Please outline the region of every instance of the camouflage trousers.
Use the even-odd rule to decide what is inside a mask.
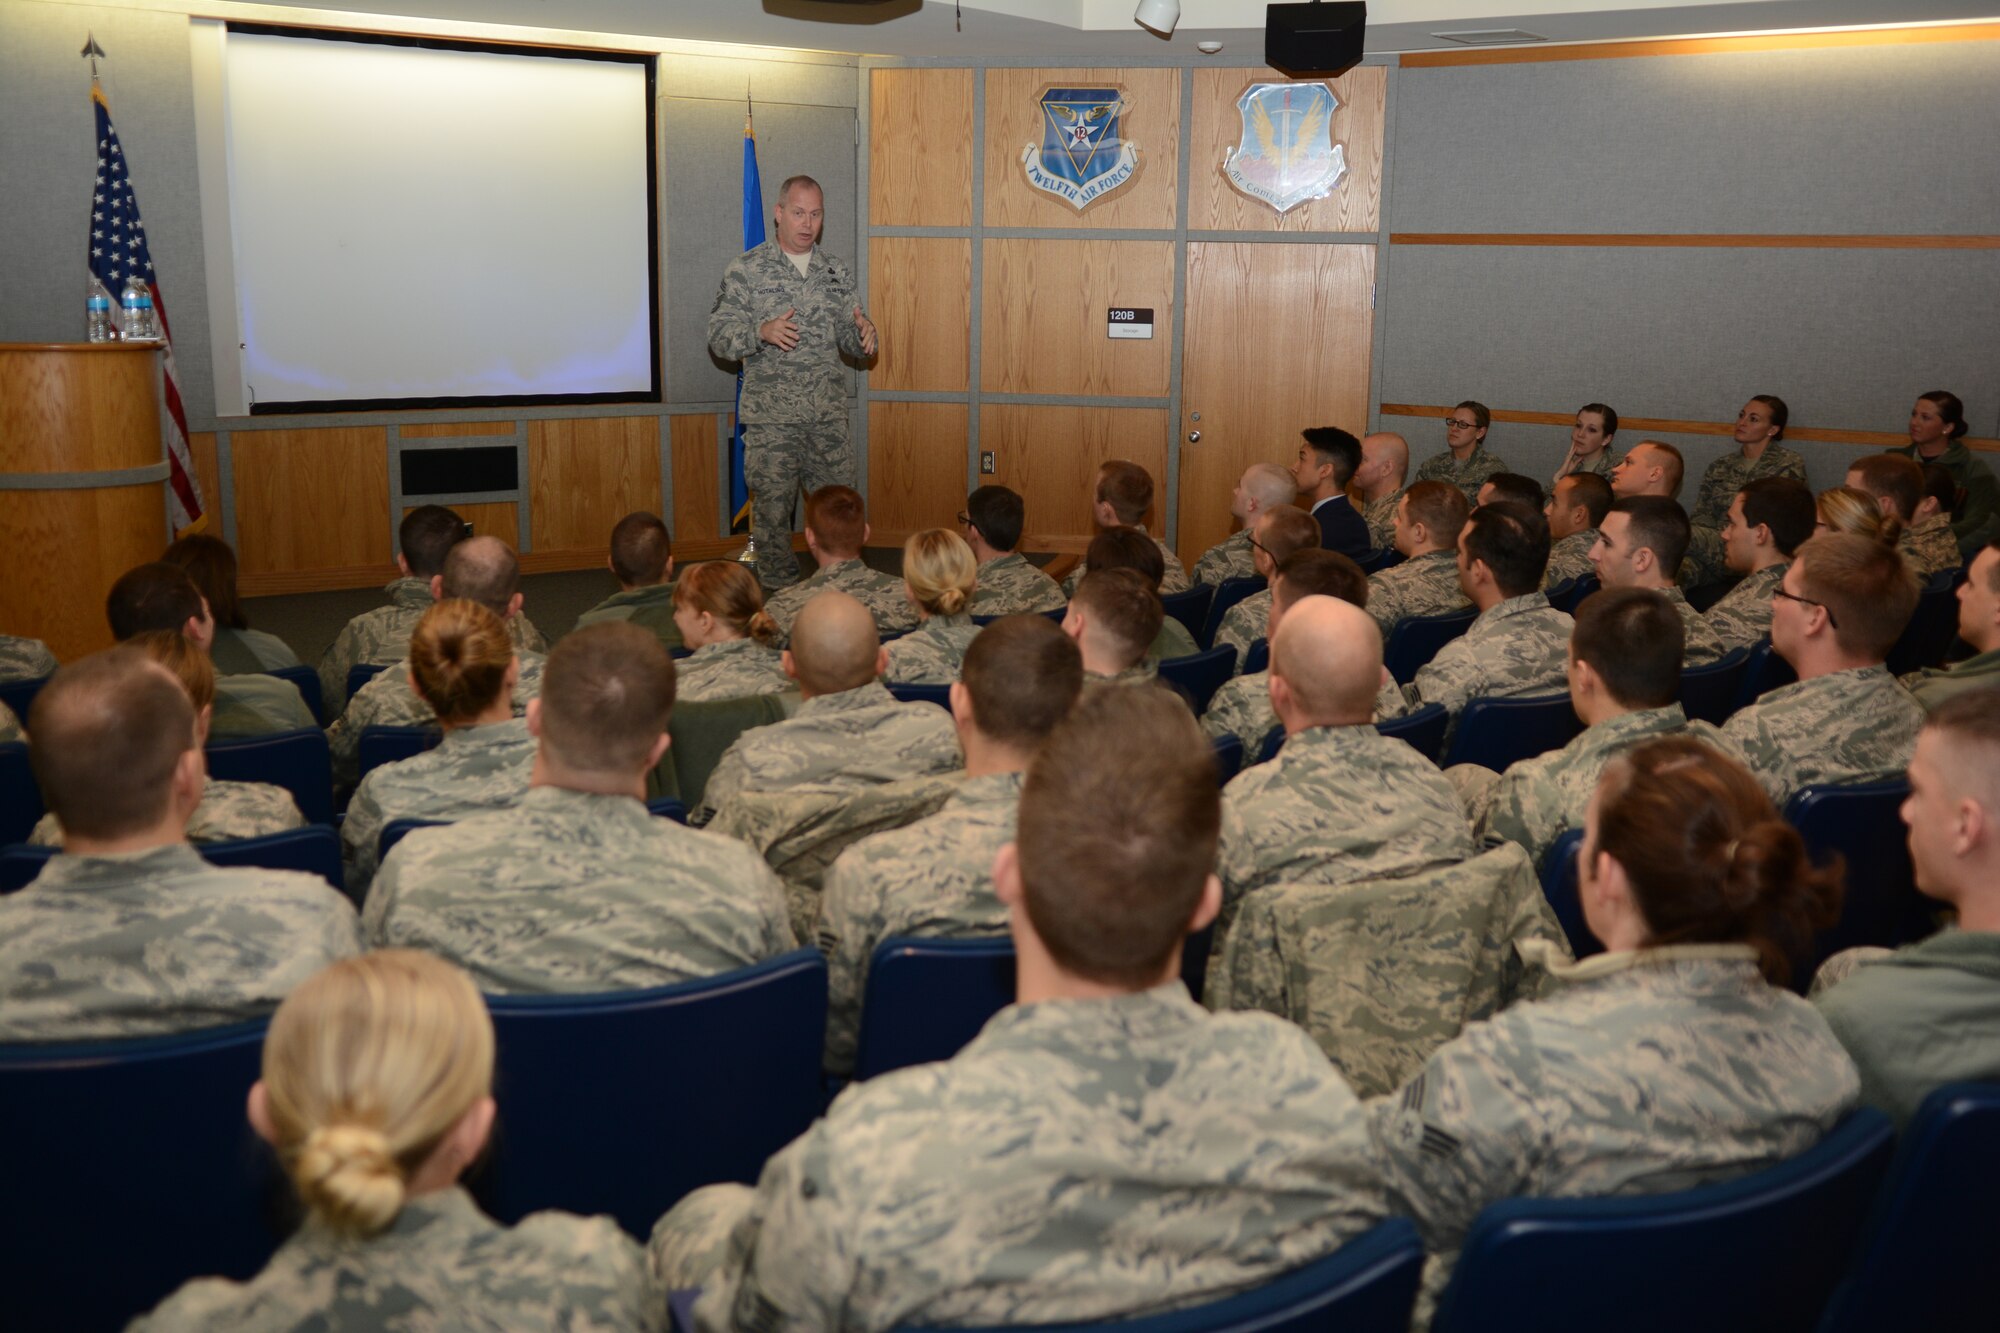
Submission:
[[[809,492],[834,484],[857,485],[857,458],[845,418],[812,422],[745,425],[744,480],[752,496],[752,535],[757,547],[756,571],[767,595],[801,580],[799,565],[791,547],[792,521],[799,489]]]
[[[738,1184],[720,1184],[699,1188],[683,1198],[655,1224],[648,1246],[648,1263],[659,1289],[669,1291],[704,1286],[728,1258],[730,1237],[739,1222],[748,1214],[756,1196],[750,1187]]]

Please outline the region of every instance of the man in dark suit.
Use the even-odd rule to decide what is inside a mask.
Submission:
[[[1361,462],[1361,447],[1357,437],[1337,427],[1317,427],[1304,430],[1293,476],[1300,490],[1311,495],[1309,510],[1320,526],[1322,548],[1360,560],[1370,552],[1372,543],[1365,520],[1348,500],[1344,490]]]

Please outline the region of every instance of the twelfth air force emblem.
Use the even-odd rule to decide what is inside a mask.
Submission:
[[[1224,153],[1223,171],[1230,184],[1244,194],[1267,203],[1281,215],[1297,205],[1329,195],[1346,172],[1343,147],[1331,140],[1331,121],[1340,102],[1326,84],[1261,83],[1250,86],[1236,102],[1243,122],[1239,146]]]
[[[1138,168],[1137,149],[1123,134],[1124,90],[1114,87],[1049,87],[1039,98],[1043,131],[1040,143],[1026,144],[1022,159],[1029,184],[1071,204],[1079,212],[1130,180]]]

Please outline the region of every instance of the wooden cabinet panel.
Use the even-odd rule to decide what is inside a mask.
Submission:
[[[719,484],[716,441],[717,419],[714,415],[677,415],[670,419],[670,447],[673,488],[673,513],[669,519],[670,531],[675,542],[718,538]]]
[[[240,570],[246,575],[344,569],[377,569],[394,559],[390,512],[386,430],[380,426],[232,432],[231,446]]]
[[[657,417],[533,421],[528,428],[530,526],[537,552],[605,549],[613,525],[626,514],[641,510],[658,513],[661,499]]]
[[[517,504],[513,502],[491,502],[487,503],[455,503],[447,506],[466,522],[471,524],[476,535],[497,537],[518,553],[520,548]],[[399,519],[406,517],[417,505],[405,506]]]
[[[1162,397],[1168,393],[1171,366],[1174,247],[1168,241],[1056,240],[1016,238],[986,240],[983,269],[981,383],[985,392]],[[1149,340],[1108,338],[1107,310],[1114,305],[1155,309],[1154,337]]]
[[[969,388],[971,241],[965,238],[876,237],[870,243],[868,309],[879,331],[879,355],[869,375],[871,389],[964,392]]]
[[[869,216],[873,226],[971,226],[973,154],[973,71],[969,69],[878,69],[871,72],[869,171],[870,175]]]
[[[404,440],[438,438],[448,439],[502,436],[513,436],[516,432],[516,423],[511,421],[494,421],[490,422],[438,422],[398,426],[399,437]]]
[[[1180,71],[1171,69],[1019,69],[990,69],[986,73],[984,169],[985,226],[1170,228],[1175,225],[1180,119]],[[1022,161],[1025,148],[1042,144],[1045,124],[1040,95],[1049,87],[1117,85],[1125,90],[1124,134],[1137,151],[1138,170],[1125,184],[1089,204],[1080,214],[1072,205],[1029,184]]]
[[[1387,70],[1381,67],[1362,67],[1329,82],[1340,104],[1332,119],[1331,141],[1342,146],[1348,173],[1329,197],[1299,204],[1281,216],[1267,204],[1244,195],[1230,185],[1222,169],[1225,152],[1241,142],[1242,119],[1235,102],[1254,83],[1287,81],[1275,70],[1197,69],[1191,135],[1189,226],[1198,230],[1376,232],[1379,224]]]
[[[996,474],[979,479],[1011,487],[1025,497],[1025,548],[1081,551],[1095,530],[1092,499],[1097,470],[1106,459],[1123,458],[1144,466],[1155,479],[1155,501],[1146,525],[1157,534],[1163,533],[1169,414],[1161,409],[983,404],[979,447],[996,453]]]
[[[870,403],[868,517],[879,542],[888,535],[933,527],[951,528],[969,490],[966,465],[969,410],[963,403],[916,403],[877,400]]]

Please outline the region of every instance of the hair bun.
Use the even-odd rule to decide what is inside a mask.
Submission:
[[[947,616],[954,616],[964,611],[969,599],[969,594],[963,589],[956,587],[945,588],[938,598],[938,613]]]
[[[391,1153],[388,1139],[380,1129],[356,1124],[338,1124],[312,1129],[300,1148],[293,1169],[295,1183],[304,1202],[338,1229],[366,1237],[387,1228],[400,1211],[406,1194],[403,1176]]]

